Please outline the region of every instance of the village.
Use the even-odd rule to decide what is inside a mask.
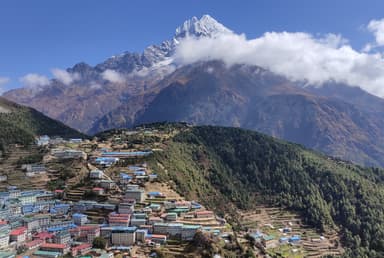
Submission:
[[[124,166],[120,165],[135,160],[145,160],[153,151],[118,150],[102,145],[90,152],[81,150],[80,146],[89,145],[89,141],[78,139],[65,140],[57,137],[53,139],[43,135],[37,141],[38,146],[49,147],[49,152],[44,158],[44,162],[36,164],[22,164],[20,168],[24,171],[26,180],[45,177],[52,179],[55,173],[48,170],[44,163],[53,161],[83,160],[87,162],[87,174],[84,179],[85,183],[74,186],[61,185],[54,189],[33,189],[25,190],[9,184],[0,194],[0,251],[0,257],[44,257],[148,257],[154,249],[159,248],[168,243],[181,244],[192,240],[197,231],[208,232],[227,241],[228,235],[233,233],[226,221],[205,208],[199,202],[186,200],[164,184],[159,182],[157,174],[149,168],[145,162]],[[7,176],[3,175],[3,183],[7,182]]]
[[[0,183],[3,190],[0,194],[0,258],[23,257],[156,257],[159,252],[173,256],[182,254],[185,246],[192,241],[198,232],[204,232],[225,243],[245,244],[251,247],[253,255],[261,257],[278,254],[282,257],[320,257],[324,254],[340,254],[339,250],[334,241],[327,236],[312,234],[309,240],[300,228],[301,221],[294,216],[277,225],[275,220],[277,212],[267,215],[268,210],[264,207],[253,213],[239,213],[243,226],[242,230],[235,232],[227,221],[202,205],[196,200],[187,200],[166,183],[159,180],[159,175],[145,161],[156,151],[162,151],[158,140],[148,143],[147,138],[163,139],[172,136],[172,132],[141,130],[115,134],[111,139],[95,141],[80,139],[71,139],[65,140],[59,137],[51,138],[47,136],[39,137],[33,150],[42,148],[46,150],[40,162],[21,164],[14,168],[14,173],[3,174]],[[68,168],[75,171],[65,185],[59,179]],[[143,141],[129,142],[130,135],[138,135]],[[21,157],[8,157],[17,160]],[[15,174],[19,175],[16,182]]]

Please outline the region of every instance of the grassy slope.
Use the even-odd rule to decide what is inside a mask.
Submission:
[[[384,255],[384,189],[383,185],[384,171],[377,169],[365,169],[342,161],[334,160],[322,155],[305,149],[297,145],[291,144],[257,133],[239,129],[206,126],[208,127],[196,127],[186,132],[181,133],[168,143],[166,151],[157,153],[151,162],[158,170],[164,178],[175,181],[177,190],[190,198],[198,199],[208,206],[218,211],[231,213],[234,207],[250,209],[258,202],[270,202],[288,207],[301,212],[309,223],[322,230],[332,227],[340,227],[343,235],[344,243],[354,252],[348,254],[357,257],[367,254],[371,257]]]

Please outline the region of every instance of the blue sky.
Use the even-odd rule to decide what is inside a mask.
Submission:
[[[67,68],[81,61],[94,65],[115,54],[125,51],[141,51],[150,44],[155,44],[172,37],[176,27],[189,17],[209,14],[223,24],[238,33],[245,33],[249,39],[258,37],[267,31],[307,32],[313,35],[331,33],[340,34],[347,39],[352,47],[359,50],[367,43],[373,41],[373,35],[365,29],[370,20],[383,18],[384,1],[367,1],[327,0],[317,1],[295,0],[290,1],[280,0],[241,1],[177,0],[167,1],[129,0],[101,1],[91,0],[69,0],[63,1],[41,0],[5,0],[0,2],[0,78],[10,78],[5,85],[7,89],[20,86],[19,78],[29,73],[37,73],[49,76],[52,68]]]

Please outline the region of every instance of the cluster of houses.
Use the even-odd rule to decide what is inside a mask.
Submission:
[[[89,172],[90,180],[99,186],[95,191],[101,190],[100,194],[117,186],[123,190],[118,203],[101,203],[96,201],[84,200],[73,202],[63,200],[63,190],[50,191],[40,190],[33,190],[23,191],[15,187],[10,187],[5,191],[0,193],[0,246],[0,250],[18,250],[21,247],[35,257],[59,257],[68,253],[75,257],[79,257],[91,251],[94,239],[98,237],[103,238],[112,250],[129,249],[134,245],[155,246],[164,244],[169,240],[190,241],[198,231],[206,231],[216,235],[222,234],[225,227],[225,220],[216,217],[212,211],[207,211],[198,203],[191,201],[180,201],[168,199],[166,195],[157,191],[146,191],[136,183],[156,179],[158,175],[148,172],[146,164],[136,166],[128,166],[115,180],[111,180],[102,170],[96,169]],[[27,171],[44,171],[44,167],[39,165],[28,165],[23,168]],[[101,221],[97,221],[91,216],[96,211],[106,214]]]
[[[167,239],[171,239],[183,241],[191,241],[198,230],[210,231],[215,234],[220,234],[222,230],[201,225],[198,221],[215,220],[214,212],[203,210],[198,203],[186,201],[165,201],[153,203],[143,203],[144,199],[141,194],[131,194],[139,188],[133,185],[127,191],[121,202],[117,204],[105,203],[99,203],[95,201],[80,201],[76,203],[66,203],[55,198],[55,192],[39,191],[21,191],[15,188],[0,194],[1,205],[0,238],[0,250],[23,247],[27,250],[32,250],[34,255],[38,257],[56,257],[68,253],[75,257],[85,254],[91,250],[93,241],[97,237],[103,237],[112,249],[124,247],[128,248],[136,244],[154,245],[166,243]],[[104,210],[110,211],[103,222],[99,224],[91,223],[87,215],[88,210]],[[156,192],[145,193],[146,198],[166,198],[163,194]],[[178,221],[181,217],[183,222]]]
[[[89,180],[93,192],[104,197],[91,200],[72,201],[66,196],[67,190],[58,189],[53,191],[39,190],[32,190],[24,191],[12,186],[8,187],[7,191],[0,192],[0,257],[15,257],[16,251],[22,250],[22,254],[34,257],[60,257],[67,253],[75,257],[80,257],[92,251],[94,240],[98,238],[104,239],[109,250],[128,250],[135,245],[147,247],[158,246],[166,243],[170,240],[175,241],[191,241],[198,231],[209,232],[217,236],[225,237],[226,221],[218,217],[211,211],[206,210],[198,202],[173,199],[158,191],[150,191],[151,186],[143,188],[149,182],[156,181],[157,175],[149,170],[146,164],[124,166],[117,174],[108,176],[102,169],[112,166],[120,160],[144,158],[152,154],[152,151],[111,151],[107,149],[102,149],[88,161],[99,168],[89,171]],[[59,137],[51,138],[47,136],[42,136],[37,139],[37,144],[41,146],[49,145],[51,149],[50,155],[59,160],[80,158],[87,160],[87,154],[80,150],[65,148],[58,148],[54,145],[65,143],[82,143],[82,139],[75,139],[65,140]],[[27,164],[22,166],[27,176],[31,176],[46,173],[47,169],[43,164]],[[112,253],[105,252],[102,257],[113,257]]]
[[[278,230],[280,233],[280,237],[275,236],[277,235],[271,234],[266,234],[260,231],[257,231],[249,234],[249,237],[252,238],[257,246],[263,249],[275,248],[279,245],[289,244],[294,245],[299,244],[301,241],[301,236],[296,234],[291,234],[292,232],[292,228],[288,227],[283,227],[285,228],[279,228]],[[273,230],[275,228],[271,225],[269,224],[265,225],[269,227]]]
[[[46,135],[43,135],[36,138],[36,144],[39,146],[55,145],[65,143],[81,143],[84,141],[80,138],[75,138],[67,139],[67,140],[62,138],[62,137],[57,136],[52,138]]]

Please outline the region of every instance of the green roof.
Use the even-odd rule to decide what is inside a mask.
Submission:
[[[263,239],[266,241],[272,240],[276,238],[272,235],[266,235],[268,236],[263,236]]]
[[[13,258],[15,257],[15,253],[13,252],[8,252],[0,251],[0,258]]]
[[[183,227],[183,229],[197,229],[201,228],[201,225],[188,225],[184,224]]]
[[[44,251],[39,250],[39,251],[34,252],[33,254],[37,256],[42,255],[40,256],[51,257],[58,257],[62,255],[60,252]]]

